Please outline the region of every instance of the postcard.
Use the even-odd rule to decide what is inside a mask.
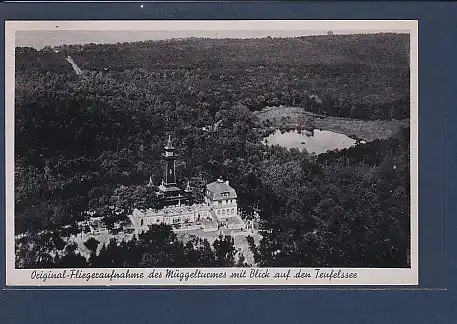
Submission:
[[[5,111],[6,153],[6,285],[11,286],[303,286],[418,285],[418,23],[411,20],[315,20],[165,21],[6,21]]]

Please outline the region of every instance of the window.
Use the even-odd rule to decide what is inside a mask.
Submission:
[[[233,216],[235,211],[233,207],[231,210],[231,213]]]
[[[217,210],[217,215],[220,215],[220,210]]]
[[[141,226],[143,226],[144,222],[143,218],[142,220],[141,218],[140,225]]]
[[[222,216],[225,216],[225,210],[222,210]]]
[[[218,204],[221,205],[222,203],[222,201],[218,201]]]

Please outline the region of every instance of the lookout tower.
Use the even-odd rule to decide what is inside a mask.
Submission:
[[[165,159],[165,163],[163,181],[165,185],[176,185],[176,169],[175,160],[176,158],[174,153],[175,149],[172,145],[171,138],[169,134],[167,145],[163,148],[165,149],[165,153],[163,153],[164,159]]]
[[[176,160],[175,149],[172,144],[171,136],[169,134],[167,145],[164,147],[165,151],[163,154],[164,160],[164,169],[162,182],[157,193],[158,197],[163,200],[164,205],[180,205],[187,201],[187,197],[181,193],[181,189],[177,186],[176,165]]]

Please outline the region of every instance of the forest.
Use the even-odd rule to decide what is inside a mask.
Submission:
[[[123,220],[132,209],[155,205],[152,190],[146,186],[150,177],[158,184],[161,179],[161,155],[167,134],[172,135],[178,156],[177,170],[180,182],[190,181],[196,201],[202,198],[201,187],[220,176],[228,179],[239,195],[239,207],[243,217],[248,218],[258,211],[263,238],[258,246],[250,244],[258,266],[339,266],[362,267],[408,267],[410,234],[409,147],[409,129],[405,128],[394,137],[316,156],[296,150],[262,144],[262,126],[252,112],[268,106],[296,106],[320,115],[372,120],[409,119],[409,36],[401,34],[375,34],[377,35],[315,36],[293,38],[235,39],[190,39],[111,44],[63,45],[57,48],[16,48],[15,149],[15,203],[16,267],[101,266],[113,267],[193,266],[243,266],[243,259],[235,260],[231,237],[221,237],[211,246],[207,241],[195,240],[184,243],[166,226],[153,226],[150,231],[129,242],[112,242],[86,260],[76,253],[74,245],[64,243],[61,238],[65,225],[73,229],[88,209],[112,222]],[[69,54],[85,73],[76,76],[65,56]],[[86,242],[89,250],[96,251],[98,242]],[[110,205],[124,212],[116,215]]]

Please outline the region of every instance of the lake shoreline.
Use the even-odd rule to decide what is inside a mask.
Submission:
[[[352,147],[360,143],[360,141],[351,138],[343,134],[330,131],[315,129],[311,131],[291,130],[285,132],[276,128],[275,132],[264,138],[263,143],[267,145],[279,145],[288,149],[295,148],[309,153],[318,155],[329,151],[345,149]]]
[[[398,120],[363,120],[340,117],[322,116],[305,111],[303,107],[268,107],[253,113],[263,125],[264,133],[267,136],[277,129],[282,131],[299,130],[309,130],[316,129],[330,131],[342,134],[354,139],[369,142],[378,139],[386,139],[392,137],[404,127],[410,126],[410,119]]]

